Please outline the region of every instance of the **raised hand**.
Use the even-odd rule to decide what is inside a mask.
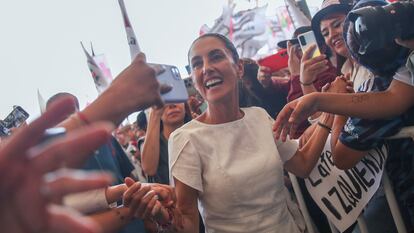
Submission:
[[[316,49],[316,45],[312,45],[305,51],[303,55],[301,60],[300,71],[300,80],[302,84],[312,84],[316,79],[319,74],[325,71],[329,68],[328,64],[328,60],[326,59],[326,55],[323,54],[319,56],[312,58],[312,55],[315,49]]]
[[[288,63],[288,67],[291,74],[292,75],[300,75],[300,73],[301,59],[299,55],[301,52],[299,46],[300,45],[292,45],[292,44],[289,40],[287,43],[287,49],[289,58]]]
[[[66,169],[81,165],[94,149],[107,141],[113,128],[109,123],[97,123],[72,132],[47,144],[39,144],[46,129],[54,126],[66,117],[68,113],[74,111],[74,104],[72,98],[63,98],[51,106],[47,112],[27,126],[18,130],[5,142],[0,150],[0,222],[4,231],[17,233],[22,232],[99,232],[99,227],[89,219],[65,208],[58,203],[63,196],[69,193],[78,192],[103,187],[110,184],[112,177],[108,175],[87,173]],[[62,170],[62,166],[67,167]]]
[[[152,67],[148,65],[144,53],[139,53],[132,63],[118,75],[106,91],[101,94],[101,96],[86,108],[83,112],[91,122],[103,119],[111,121],[115,124],[119,124],[123,120],[130,114],[154,105],[160,107],[164,106],[160,95],[171,90],[170,86],[160,85],[156,78],[156,74],[164,71],[159,67]]]
[[[279,113],[274,123],[273,128],[275,139],[281,139],[282,141],[286,141],[288,135],[294,136],[300,123],[318,111],[314,93],[312,93],[290,102],[284,106],[284,107]]]

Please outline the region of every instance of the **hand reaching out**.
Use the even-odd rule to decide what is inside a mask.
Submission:
[[[52,141],[46,145],[40,143],[45,129],[54,126],[66,117],[68,113],[73,111],[74,106],[72,98],[63,98],[51,106],[47,112],[27,126],[16,131],[4,144],[0,150],[0,208],[0,222],[4,231],[17,233],[22,232],[99,232],[99,228],[94,222],[76,212],[66,209],[59,203],[62,197],[66,194],[94,189],[109,185],[111,181],[111,175],[95,174],[60,168],[64,165],[69,168],[80,166],[95,148],[107,141],[113,126],[106,123],[97,123],[69,133],[65,136]]]

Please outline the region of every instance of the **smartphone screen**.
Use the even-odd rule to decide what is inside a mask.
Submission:
[[[9,136],[10,134],[10,129],[5,126],[4,121],[0,120],[0,137],[2,137]]]
[[[17,128],[18,127],[24,122],[28,119],[29,115],[24,109],[19,106],[14,106],[12,112],[5,118],[3,122],[5,127],[9,129],[13,128],[13,127]]]
[[[187,91],[186,86],[183,79],[182,79],[179,71],[177,67],[169,65],[159,64],[150,64],[151,66],[158,65],[162,66],[163,70],[165,71],[158,75],[157,76],[157,80],[158,80],[160,84],[166,84],[170,86],[172,86],[172,90],[167,93],[166,93],[161,96],[164,102],[167,103],[179,103],[186,102],[188,98],[188,94]]]
[[[307,32],[299,35],[298,36],[299,43],[303,52],[304,52],[312,45],[316,45],[316,47],[311,56],[313,58],[321,55],[321,53],[318,47],[315,36],[312,30]]]

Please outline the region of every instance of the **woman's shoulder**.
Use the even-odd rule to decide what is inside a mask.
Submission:
[[[251,117],[255,119],[258,119],[271,118],[266,111],[266,110],[260,107],[253,106],[253,107],[242,108],[242,110],[246,115],[247,117]]]
[[[200,130],[204,127],[198,123],[198,121],[194,120],[194,119],[186,123],[182,126],[175,130],[173,132],[170,136],[170,138],[174,138],[173,139],[178,137],[181,138],[190,138],[191,136],[191,135]]]

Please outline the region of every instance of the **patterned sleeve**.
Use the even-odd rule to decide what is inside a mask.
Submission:
[[[403,122],[401,117],[395,117],[390,119],[384,120],[373,120],[350,117],[342,130],[339,138],[342,143],[347,146],[355,150],[364,151],[379,147],[383,145],[385,138],[393,135],[399,131],[403,126]]]
[[[187,136],[182,133],[176,131],[170,136],[169,141],[168,148],[169,154],[170,180],[170,184],[174,185],[174,178],[175,178],[188,186],[201,192],[203,192],[202,177],[202,171],[200,158],[197,152]]]
[[[343,144],[355,150],[364,151],[379,147],[383,145],[386,138],[395,134],[405,125],[404,118],[402,115],[386,119],[365,119],[350,117],[341,132],[339,139]],[[386,90],[389,86],[392,80],[391,78],[376,77],[366,81],[359,87],[358,92],[377,92]]]

